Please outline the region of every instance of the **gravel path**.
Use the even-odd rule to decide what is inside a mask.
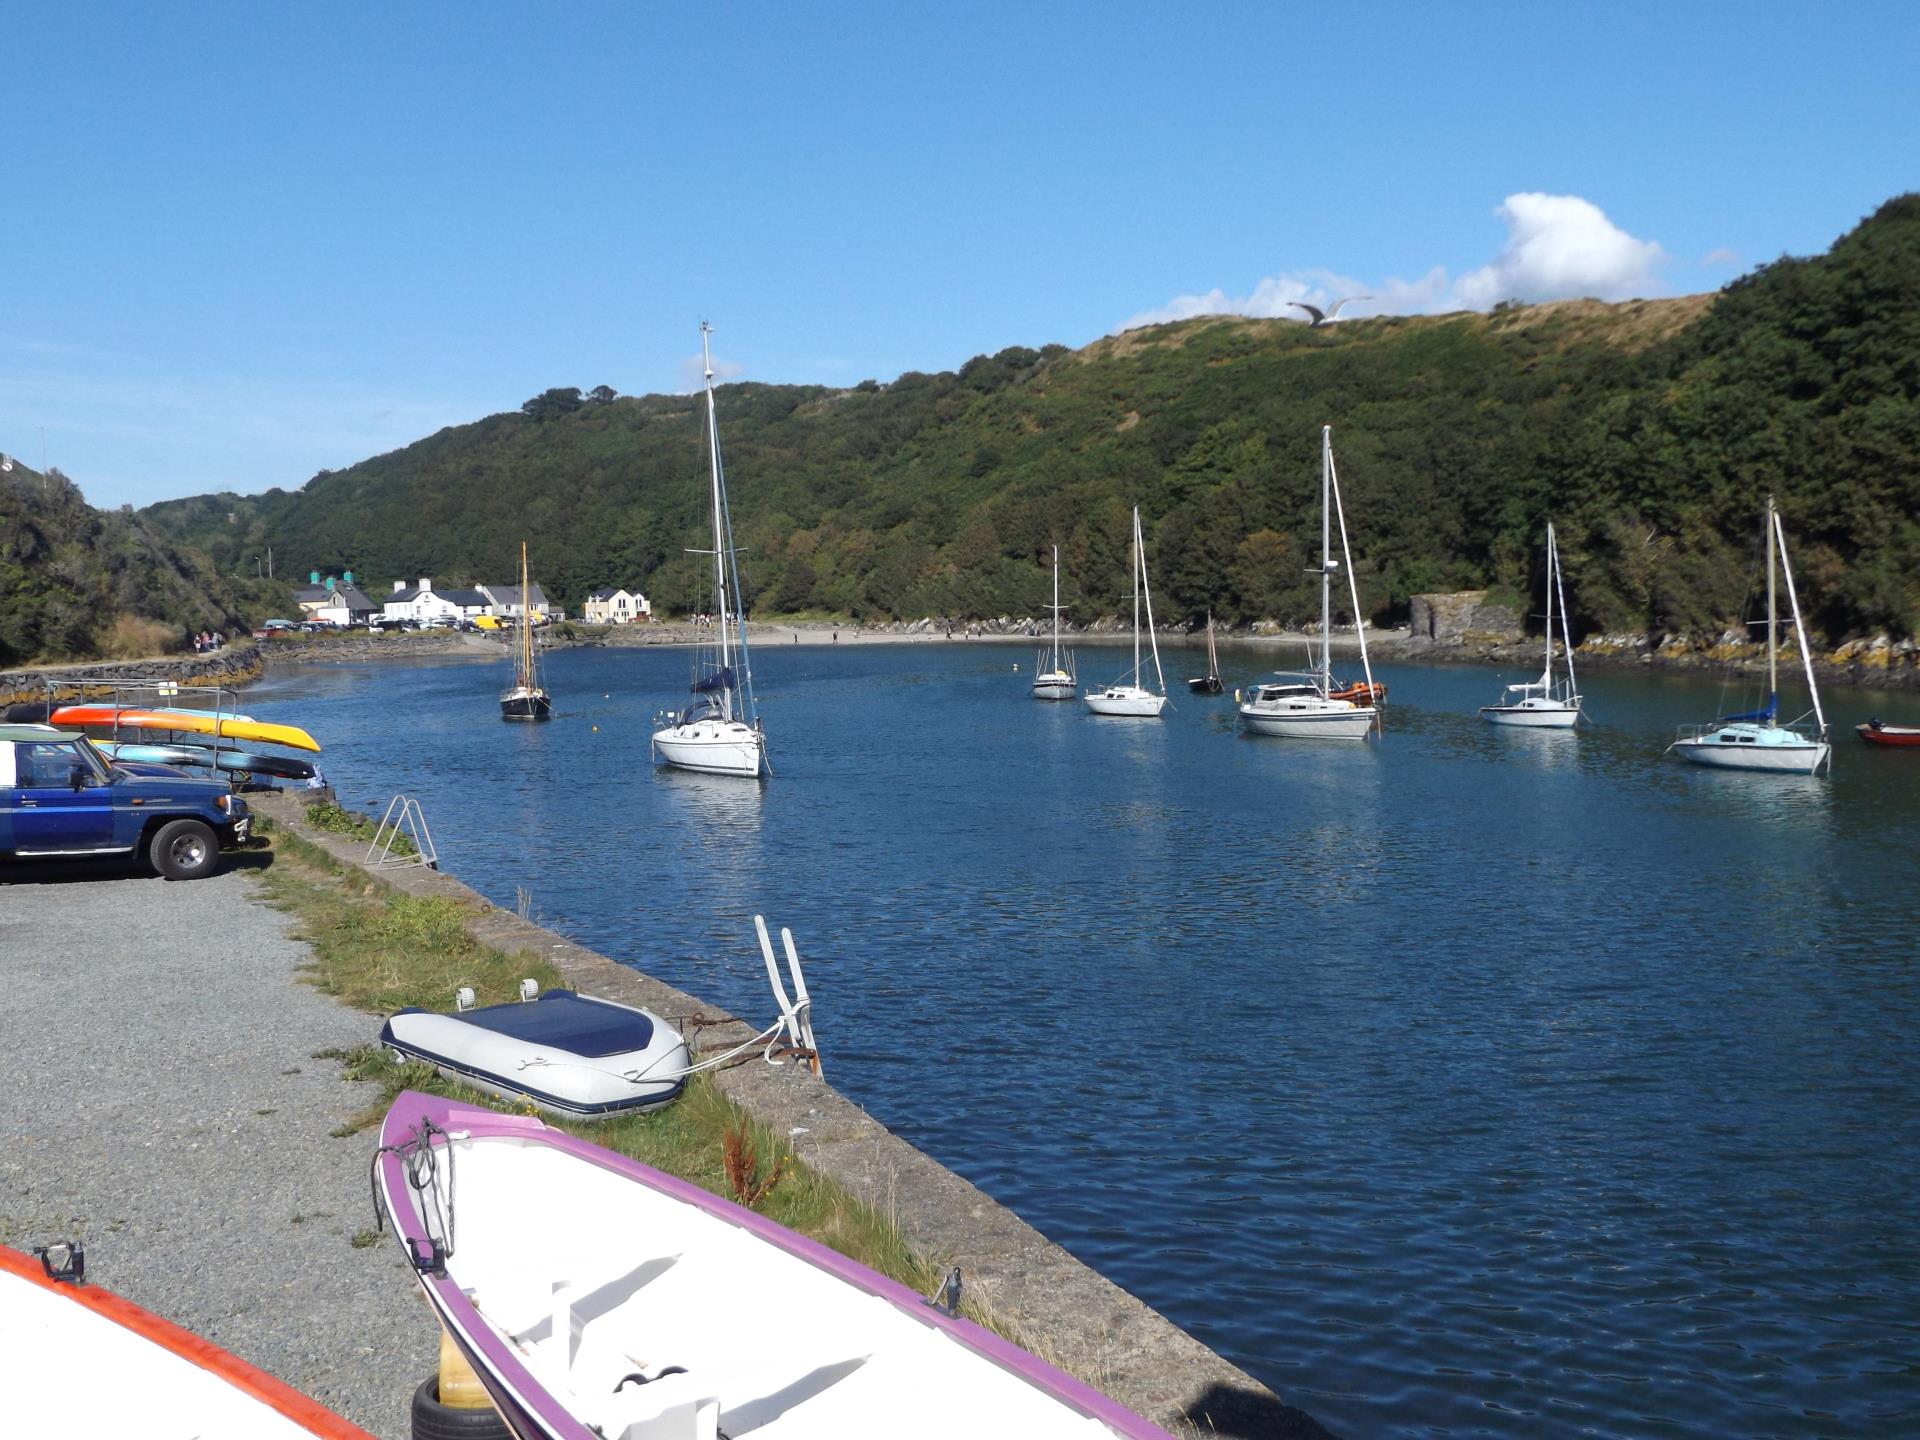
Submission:
[[[6,987],[3,1109],[0,1113],[0,1241],[21,1249],[73,1234],[86,1241],[88,1277],[240,1355],[387,1440],[406,1440],[411,1391],[434,1367],[438,1332],[389,1234],[364,1249],[349,1242],[374,1224],[367,1180],[373,1131],[336,1139],[329,1133],[374,1097],[314,1052],[368,1042],[378,1026],[294,980],[307,948],[286,936],[288,918],[262,905],[246,872],[229,869],[209,880],[174,884],[113,869],[0,869],[0,983]]]

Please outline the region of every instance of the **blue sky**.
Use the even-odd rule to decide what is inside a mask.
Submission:
[[[1891,195],[1920,186],[1920,5],[1214,5],[80,5],[12,5],[0,108],[0,451],[58,465],[99,505],[288,485],[565,384],[638,392],[685,389],[704,316],[728,375],[835,384],[950,367],[1009,345],[1083,344],[1128,322],[1219,309],[1285,314],[1288,299],[1369,292],[1350,312],[1442,309],[1566,293],[1665,294],[1711,289],[1767,258],[1817,252]]]

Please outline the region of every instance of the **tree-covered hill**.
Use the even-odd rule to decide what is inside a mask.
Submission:
[[[1822,256],[1771,263],[1712,298],[1500,307],[1494,313],[1352,321],[1319,329],[1285,322],[1212,317],[1113,336],[1080,350],[1011,348],[951,371],[838,389],[736,383],[719,391],[720,425],[745,580],[757,612],[829,610],[865,618],[1034,612],[1044,597],[1049,547],[1060,544],[1065,598],[1080,619],[1124,606],[1129,506],[1142,507],[1156,591],[1173,617],[1304,619],[1312,612],[1320,424],[1332,424],[1366,607],[1388,618],[1422,590],[1537,585],[1540,532],[1554,518],[1583,629],[1713,632],[1739,620],[1765,493],[1781,498],[1813,617],[1835,637],[1867,629],[1913,634],[1920,612],[1920,195],[1893,200]],[[508,575],[526,537],[538,576],[569,605],[602,583],[640,584],[668,608],[698,604],[706,481],[698,397],[621,397],[563,389],[285,492],[167,502],[144,513],[158,526],[206,548],[230,574],[271,543],[284,571],[345,567],[375,583],[428,574],[466,581]]]
[[[204,557],[162,535],[142,517],[126,512],[102,512],[86,504],[77,486],[53,468],[43,475],[17,463],[0,473],[0,666],[45,658],[90,658],[104,654],[136,655],[183,647],[192,632],[235,629],[248,602],[243,587],[218,576]]]

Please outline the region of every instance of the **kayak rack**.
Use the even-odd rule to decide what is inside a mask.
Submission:
[[[404,868],[421,866],[438,871],[437,855],[427,823],[418,801],[406,793],[398,793],[390,802],[361,862],[371,868]],[[410,852],[396,853],[396,847],[403,839],[410,842]]]

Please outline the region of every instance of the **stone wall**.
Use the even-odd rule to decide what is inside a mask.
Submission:
[[[1509,605],[1489,601],[1487,590],[1411,596],[1411,643],[1443,647],[1511,645],[1525,638],[1524,624]]]
[[[239,686],[258,678],[264,668],[258,646],[250,640],[208,655],[177,655],[130,661],[114,661],[55,667],[35,667],[0,672],[0,706],[47,699],[47,685],[53,684],[55,700],[73,700],[109,694],[113,680],[172,680],[186,686]]]

